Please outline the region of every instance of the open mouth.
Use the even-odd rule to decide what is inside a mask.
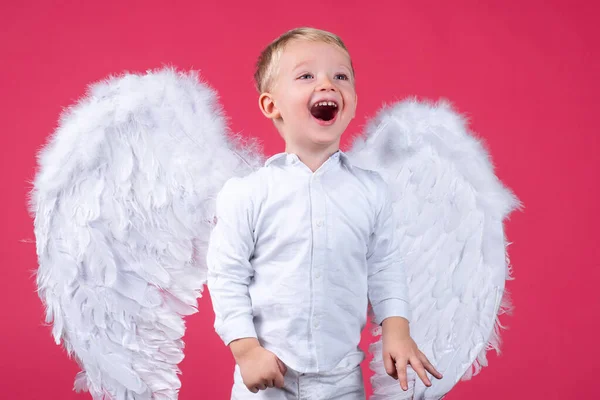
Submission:
[[[332,101],[323,101],[315,103],[311,108],[310,111],[313,117],[321,121],[329,121],[333,120],[336,116],[338,111],[338,106],[336,102]]]

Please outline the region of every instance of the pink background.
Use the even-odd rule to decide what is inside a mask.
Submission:
[[[77,366],[51,339],[49,327],[44,326],[42,305],[36,295],[33,275],[36,263],[32,223],[26,211],[26,196],[35,166],[35,154],[56,126],[60,110],[76,101],[89,83],[123,71],[142,71],[168,64],[184,69],[200,69],[204,78],[219,91],[234,130],[262,138],[267,155],[283,150],[283,142],[259,111],[252,81],[253,67],[259,51],[278,34],[296,26],[311,25],[339,33],[350,49],[357,72],[359,99],[358,115],[344,138],[343,148],[382,104],[413,95],[431,99],[449,98],[458,110],[469,115],[472,129],[485,138],[499,176],[525,203],[525,212],[513,214],[506,227],[516,280],[507,283],[516,307],[514,315],[502,319],[509,329],[503,332],[503,355],[490,354],[490,365],[471,382],[459,383],[447,399],[597,399],[598,333],[600,270],[598,244],[599,206],[598,75],[599,67],[598,6],[591,1],[500,1],[486,2],[344,1],[250,2],[242,1],[36,2],[19,0],[0,5],[0,107],[2,118],[1,147],[2,216],[0,300],[0,397],[7,399],[85,399],[71,390]],[[188,319],[186,358],[183,362],[181,399],[229,399],[233,360],[212,329],[213,314],[208,297],[200,300],[200,313]],[[365,364],[366,380],[370,374]]]

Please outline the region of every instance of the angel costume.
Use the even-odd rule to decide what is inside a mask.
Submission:
[[[324,399],[365,400],[360,364],[365,357],[359,346],[362,331],[366,323],[369,298],[378,325],[387,317],[398,316],[410,319],[405,275],[396,238],[391,199],[386,184],[378,174],[354,166],[343,152],[337,150],[314,173],[294,154],[280,153],[268,159],[263,167],[243,178],[235,177],[226,182],[216,201],[217,224],[212,232],[208,250],[208,284],[216,316],[215,328],[226,345],[236,339],[252,337],[258,339],[264,348],[274,353],[297,377],[286,381],[282,394],[279,389],[269,389],[256,396],[241,384],[239,370],[234,377],[234,399]],[[325,378],[335,368],[334,378],[330,385],[319,381]],[[355,389],[347,391],[349,385]]]
[[[39,155],[39,166],[29,204],[34,221],[39,266],[37,284],[56,343],[62,343],[83,369],[75,379],[75,389],[89,391],[94,399],[176,399],[180,385],[178,364],[183,358],[184,317],[193,313],[208,277],[208,243],[213,230],[217,236],[224,213],[217,216],[217,198],[227,181],[245,182],[265,165],[265,158],[252,142],[244,142],[228,131],[214,91],[193,74],[168,69],[115,77],[91,86],[88,95],[63,115],[59,127]],[[383,109],[346,153],[338,154],[358,169],[376,172],[389,189],[372,207],[379,211],[389,204],[392,238],[399,248],[402,269],[391,272],[405,274],[408,292],[386,293],[378,287],[369,294],[373,341],[369,347],[371,355],[373,399],[441,399],[461,379],[469,379],[487,365],[486,350],[499,349],[499,316],[511,308],[505,281],[511,278],[502,221],[520,204],[515,196],[496,178],[488,154],[447,102],[432,104],[408,100]],[[411,335],[422,352],[445,377],[426,388],[409,366],[409,391],[403,392],[397,380],[387,375],[383,366],[380,319],[388,312],[400,316],[402,300],[409,303]],[[288,240],[288,245],[301,255],[304,237],[293,238],[294,223],[301,223],[307,235],[318,241],[319,235],[352,252],[366,252],[352,243],[338,243],[331,222],[343,218],[341,204],[325,204],[316,189],[312,213],[270,234]],[[335,320],[318,306],[305,316],[325,328]],[[293,284],[323,282],[316,274],[329,274],[320,263]],[[302,289],[283,280],[270,282],[277,291],[298,295]],[[334,346],[313,358],[326,365],[340,359]],[[350,296],[342,290],[365,290],[346,278],[338,296]],[[268,240],[261,255],[275,264],[296,252],[269,258]],[[235,330],[251,330],[251,324],[239,317]],[[254,279],[275,279],[266,269]],[[219,257],[239,257],[239,253],[219,251]],[[396,299],[380,309],[379,299]],[[361,194],[349,188],[355,201]],[[343,264],[330,263],[327,268],[340,268]],[[224,329],[221,337],[227,340],[230,330]],[[376,214],[362,212],[363,219]],[[241,227],[235,226],[223,231],[232,232]],[[378,223],[373,219],[358,226]],[[285,156],[284,165],[294,157]],[[315,181],[317,190],[325,186]],[[254,325],[258,331],[267,325]]]

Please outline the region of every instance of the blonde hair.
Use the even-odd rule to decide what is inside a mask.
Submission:
[[[256,71],[254,75],[255,84],[259,94],[269,89],[277,72],[278,63],[285,46],[291,41],[299,39],[330,44],[337,46],[347,53],[350,58],[349,52],[341,38],[334,34],[323,30],[309,27],[294,28],[280,36],[271,43],[261,52],[256,65]],[[354,75],[354,69],[351,62],[352,75]]]

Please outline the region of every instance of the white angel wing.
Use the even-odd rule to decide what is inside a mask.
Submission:
[[[89,391],[94,399],[176,399],[180,385],[177,365],[183,358],[184,316],[193,313],[206,279],[205,249],[214,221],[214,197],[225,181],[232,176],[246,174],[261,164],[263,158],[252,143],[239,144],[228,132],[214,92],[199,81],[194,73],[184,74],[165,69],[143,75],[129,74],[92,85],[86,97],[62,116],[58,129],[39,155],[39,168],[31,195],[30,208],[34,221],[39,266],[37,280],[40,296],[47,309],[47,322],[53,322],[52,333],[58,345],[62,340],[69,353],[74,355],[83,370],[76,378],[75,389]]]
[[[517,199],[495,176],[491,162],[483,146],[469,133],[462,117],[454,112],[446,101],[434,105],[408,100],[382,111],[367,128],[367,134],[354,143],[349,153],[356,165],[378,171],[389,184],[393,194],[398,237],[403,251],[412,310],[411,334],[420,348],[444,376],[441,380],[430,377],[433,385],[427,389],[410,367],[409,390],[404,392],[397,381],[386,374],[381,355],[381,339],[371,344],[374,395],[370,399],[440,399],[462,378],[469,379],[487,364],[486,351],[493,348],[499,352],[500,337],[498,315],[510,310],[511,305],[505,287],[505,281],[511,278],[503,229],[503,219],[520,204]],[[382,333],[377,326],[373,332],[376,337]]]

